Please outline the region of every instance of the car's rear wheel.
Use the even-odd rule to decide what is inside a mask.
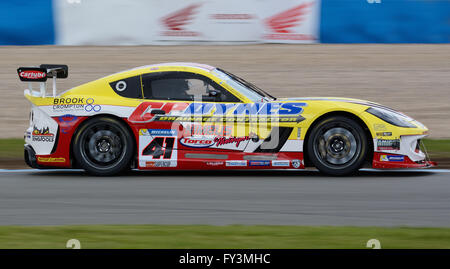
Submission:
[[[320,121],[315,125],[311,131],[307,144],[308,157],[315,166],[320,171],[326,174],[339,176],[351,174],[357,171],[362,165],[365,160],[368,149],[367,137],[364,130],[355,120],[342,116],[333,116]]]
[[[115,175],[123,171],[129,167],[133,156],[134,148],[134,141],[125,124],[113,118],[105,117],[97,117],[88,120],[83,124],[77,132],[74,139],[73,149],[74,157],[82,168],[86,170],[89,174],[101,176]]]

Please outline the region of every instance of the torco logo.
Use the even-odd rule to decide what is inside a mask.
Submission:
[[[202,4],[193,4],[182,9],[174,12],[161,19],[163,24],[169,31],[162,32],[162,35],[167,36],[196,36],[201,35],[197,32],[189,31],[185,31],[184,26],[191,22],[193,19],[197,9]]]
[[[315,39],[315,37],[309,35],[299,34],[295,33],[292,28],[300,25],[307,18],[307,14],[310,12],[310,8],[315,2],[310,2],[308,3],[304,3],[300,5],[284,11],[267,18],[264,22],[268,27],[274,34],[266,35],[265,39],[292,40],[308,40]]]
[[[188,147],[200,148],[209,147],[214,144],[214,140],[213,139],[189,137],[185,137],[181,139],[180,138],[180,143],[185,146]]]
[[[46,73],[41,71],[33,70],[26,70],[28,71],[23,71],[19,73],[19,76],[23,78],[30,79],[41,79],[46,77]]]

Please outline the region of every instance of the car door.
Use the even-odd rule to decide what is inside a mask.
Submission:
[[[216,157],[220,158],[221,152],[228,151],[243,152],[249,140],[245,138],[244,130],[238,130],[236,122],[228,122],[224,120],[226,110],[241,103],[240,99],[206,76],[190,72],[170,72],[146,73],[142,77],[142,83],[144,102],[147,106],[144,112],[149,116],[149,120],[139,134],[139,163],[148,167],[180,167],[180,161],[184,160],[193,162],[203,160],[205,156],[212,159]]]

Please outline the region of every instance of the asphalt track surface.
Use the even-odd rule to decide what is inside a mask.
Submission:
[[[363,171],[353,177],[326,177],[314,171],[192,171],[145,172],[133,171],[118,177],[91,177],[78,170],[53,171],[25,170],[8,171],[0,169],[0,225],[51,225],[74,224],[210,224],[215,225],[238,224],[311,225],[397,226],[429,226],[450,227],[450,170],[437,170],[394,172]]]

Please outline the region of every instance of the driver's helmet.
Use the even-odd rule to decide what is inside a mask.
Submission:
[[[166,90],[170,91],[172,95],[175,95],[180,97],[184,97],[188,96],[187,90],[188,92],[189,88],[189,82],[185,79],[174,79],[170,81],[170,85]]]

